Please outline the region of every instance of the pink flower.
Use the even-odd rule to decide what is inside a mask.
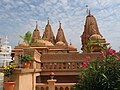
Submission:
[[[104,53],[102,52],[100,52],[100,57],[98,58],[103,59],[104,55]]]
[[[82,65],[83,65],[84,69],[85,68],[88,66],[88,62],[86,61],[84,61]]]
[[[100,55],[104,55],[104,53],[102,52],[100,52]]]
[[[106,54],[109,55],[115,55],[116,51],[112,49],[111,50],[110,48],[106,50]]]
[[[82,77],[82,81],[84,81],[84,77]]]
[[[86,56],[86,59],[89,60],[92,58],[90,56]]]
[[[117,59],[120,61],[120,58]]]
[[[103,59],[103,55],[102,56],[101,54],[100,59]]]

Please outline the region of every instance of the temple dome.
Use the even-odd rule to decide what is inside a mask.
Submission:
[[[56,46],[65,46],[65,43],[61,41],[58,41],[56,44]]]
[[[45,42],[45,46],[49,46],[47,47],[51,46],[54,46],[53,43],[52,43],[48,41],[43,41]]]
[[[24,42],[23,42],[18,45],[20,46],[28,46],[30,45]]]
[[[50,46],[54,46],[51,42],[43,40],[37,40],[37,46],[44,46],[49,47]]]
[[[74,50],[72,49],[76,49],[77,48],[73,45],[71,43],[68,47],[68,48]]]
[[[90,39],[93,40],[98,40],[103,38],[98,34],[92,34],[94,35],[90,36]]]
[[[45,46],[45,41],[41,39],[39,41],[38,39],[36,43],[37,45],[38,46]]]

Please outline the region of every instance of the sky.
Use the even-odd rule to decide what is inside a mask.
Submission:
[[[118,50],[116,51],[120,50],[120,0],[0,0],[0,36],[4,42],[5,37],[8,36],[8,37],[10,44],[12,47],[13,48],[18,45],[18,43],[22,42],[23,41],[19,38],[18,34],[24,35],[27,31],[33,32],[33,29],[34,31],[36,25],[36,21],[38,21],[40,32],[41,37],[43,33],[46,25],[47,23],[47,19],[49,16],[51,26],[55,36],[56,38],[57,31],[59,27],[59,21],[61,21],[63,30],[68,43],[71,41],[74,46],[77,47],[78,51],[80,51],[81,47],[81,41],[80,37],[82,34],[84,30],[84,26],[87,13],[86,10],[86,5],[88,5],[88,7],[91,11],[91,15],[92,14],[96,17],[98,26],[101,33],[106,40],[108,42],[109,42],[113,49]]]

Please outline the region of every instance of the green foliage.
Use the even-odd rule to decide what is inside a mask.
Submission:
[[[92,47],[94,43],[93,42],[90,38],[87,42],[87,44],[84,49],[84,51],[88,52],[88,53],[92,52],[93,47]]]
[[[15,63],[14,62],[12,63],[8,66],[6,66],[4,67],[4,71],[3,72],[5,77],[6,77],[9,82],[10,80],[10,78],[14,71],[15,67]]]
[[[100,44],[102,43],[98,40],[93,40],[89,39],[86,46],[84,47],[84,51],[88,53],[92,52],[94,48],[94,45],[97,45],[98,46],[100,50],[102,50],[106,48],[107,47],[103,46],[103,44]]]
[[[30,45],[31,44],[32,36],[32,35],[30,31],[29,31],[24,35],[26,36],[19,35],[20,38],[23,39],[24,42]]]
[[[79,83],[77,83],[74,87],[75,90],[120,90],[120,59],[117,55],[115,51],[116,50],[114,50],[110,48],[106,49],[102,52],[101,52],[99,57],[95,60],[91,60],[87,61],[89,60],[84,61],[82,65],[83,65],[83,69],[82,73],[79,77]]]
[[[26,55],[24,56],[22,56],[20,60],[22,62],[30,62],[32,60],[30,56]]]

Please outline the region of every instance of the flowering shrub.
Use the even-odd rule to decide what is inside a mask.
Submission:
[[[82,73],[79,78],[79,83],[77,83],[74,87],[75,90],[120,90],[120,58],[117,56],[116,51],[110,48],[107,49],[105,49],[102,53],[101,51],[99,57],[95,60],[91,60],[90,55],[88,59],[88,55],[86,58],[87,60],[82,63],[83,69]]]
[[[4,72],[4,75],[8,82],[9,80],[10,82],[11,76],[12,75],[15,68],[15,63],[11,63],[9,66],[5,66],[4,69],[3,74]]]

